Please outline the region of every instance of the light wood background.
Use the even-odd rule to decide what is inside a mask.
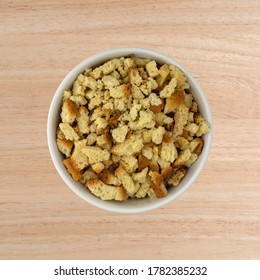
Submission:
[[[0,112],[1,126],[0,143],[1,151],[0,174],[0,259],[255,259],[260,258],[260,46],[260,2],[251,0],[231,1],[193,1],[187,0],[175,1],[10,1],[0,1],[1,40],[0,45]],[[190,189],[178,199],[165,207],[143,214],[128,215],[105,212],[89,205],[75,195],[63,182],[53,166],[48,150],[46,138],[46,126],[48,109],[55,90],[66,74],[82,60],[99,51],[119,46],[138,46],[152,48],[174,57],[192,72],[198,80],[205,92],[212,110],[214,125],[214,137],[212,150],[208,161],[202,173]]]

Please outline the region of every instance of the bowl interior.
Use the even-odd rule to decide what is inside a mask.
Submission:
[[[175,60],[161,53],[146,49],[138,48],[121,48],[119,49],[112,49],[95,55],[85,60],[77,66],[67,75],[58,88],[53,98],[49,112],[47,129],[49,150],[56,169],[67,185],[84,200],[100,208],[107,210],[124,213],[132,213],[141,212],[154,209],[163,206],[177,197],[185,191],[194,181],[202,169],[208,157],[212,139],[212,126],[211,113],[205,96],[202,90],[196,81],[186,69]],[[210,124],[211,130],[208,134],[203,136],[205,142],[203,150],[197,161],[189,168],[185,176],[177,187],[169,189],[168,196],[161,199],[153,199],[149,198],[141,199],[131,199],[124,202],[110,201],[103,201],[91,194],[89,190],[81,184],[73,180],[63,164],[63,156],[58,149],[56,143],[56,132],[58,124],[60,121],[60,114],[63,91],[71,88],[72,84],[79,74],[83,72],[87,68],[98,66],[106,61],[115,57],[127,56],[133,54],[140,57],[153,59],[160,64],[166,63],[175,65],[182,70],[191,86],[191,91],[195,100],[199,105],[199,110]]]

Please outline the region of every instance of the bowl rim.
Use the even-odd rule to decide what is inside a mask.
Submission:
[[[54,93],[49,109],[47,123],[47,138],[48,146],[52,161],[60,176],[69,188],[85,201],[101,209],[119,213],[139,213],[159,208],[174,200],[186,191],[194,182],[202,170],[208,158],[211,148],[213,135],[212,114],[205,94],[199,84],[190,72],[186,68],[173,58],[160,52],[146,48],[136,47],[122,47],[120,48],[114,48],[102,51],[90,56],[74,67],[64,78]],[[143,207],[133,208],[126,207],[125,203],[113,204],[103,203],[104,201],[100,199],[96,200],[92,198],[93,194],[83,195],[82,193],[68,178],[61,167],[59,161],[54,152],[56,143],[53,139],[56,139],[56,132],[52,131],[51,127],[52,121],[52,117],[56,114],[58,109],[60,110],[60,106],[57,105],[64,87],[72,77],[76,76],[83,72],[82,69],[92,67],[97,65],[96,61],[104,59],[104,61],[115,57],[120,57],[132,54],[137,54],[137,56],[142,56],[138,53],[142,53],[144,57],[157,57],[157,59],[168,60],[167,64],[172,64],[178,67],[196,87],[198,93],[203,100],[207,117],[207,120],[210,125],[210,131],[207,135],[207,142],[203,149],[203,158],[187,183],[178,191],[172,195],[168,195],[163,199],[150,200],[155,203],[144,204]]]

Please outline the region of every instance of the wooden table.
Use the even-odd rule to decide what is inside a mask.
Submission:
[[[0,138],[1,152],[0,175],[0,259],[255,259],[260,258],[260,47],[260,2],[256,0],[225,1],[93,1],[11,1],[1,1],[0,10],[1,32],[0,78],[1,88],[0,101],[1,133]],[[57,174],[49,154],[46,138],[46,125],[49,106],[55,90],[65,75],[76,65],[87,57],[99,51],[119,46],[140,46],[154,49],[174,57],[192,72],[204,89],[213,113],[214,129],[213,147],[208,161],[200,176],[189,190],[174,202],[160,209],[142,214],[126,215],[107,212],[87,204],[73,193]]]

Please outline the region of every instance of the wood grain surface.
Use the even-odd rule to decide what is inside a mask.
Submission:
[[[0,145],[1,149],[0,178],[0,259],[260,259],[260,59],[260,2],[256,0],[224,1],[157,1],[116,1],[10,1],[0,1],[1,40],[0,45],[0,114],[1,122]],[[140,46],[160,51],[175,58],[191,71],[204,89],[212,110],[214,129],[213,145],[208,162],[193,186],[177,200],[162,208],[141,214],[128,215],[106,212],[86,203],[74,194],[60,178],[52,163],[47,146],[46,135],[47,114],[54,92],[65,75],[82,60],[99,51],[119,46]]]

